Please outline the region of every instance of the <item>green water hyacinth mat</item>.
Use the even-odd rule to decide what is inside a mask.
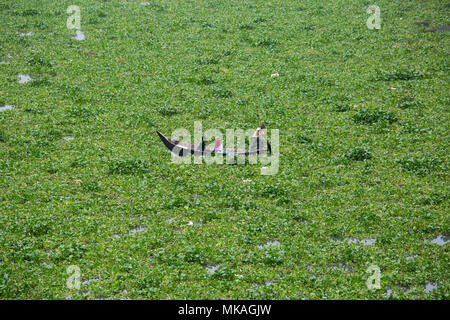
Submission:
[[[221,1],[98,1],[2,0],[0,10],[0,299],[449,299],[449,131],[448,50],[449,2],[436,0],[424,1],[289,0]],[[194,121],[202,121],[203,129],[258,128],[257,107],[267,128],[279,130],[279,171],[274,175],[261,175],[261,165],[175,164],[155,130],[168,134],[181,127],[193,135]]]

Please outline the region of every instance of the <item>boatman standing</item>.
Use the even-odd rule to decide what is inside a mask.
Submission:
[[[256,130],[252,137],[252,143],[251,141],[250,151],[254,151],[257,150],[259,154],[260,152],[260,148],[264,148],[266,143],[267,144],[267,148],[270,154],[271,154],[271,149],[270,145],[267,140],[267,136],[264,130],[265,128],[264,124],[260,124],[262,125],[258,128]],[[263,150],[264,153],[267,150]],[[263,140],[265,139],[266,141]]]

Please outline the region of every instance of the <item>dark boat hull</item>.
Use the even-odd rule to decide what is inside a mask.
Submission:
[[[267,153],[267,150],[257,150],[235,149],[230,149],[226,148],[222,151],[217,151],[209,147],[201,146],[196,146],[179,141],[170,139],[165,136],[157,130],[157,133],[163,143],[170,151],[176,155],[181,156],[185,156],[190,154],[194,155],[198,155],[213,154],[226,156],[230,154],[241,155],[247,155]],[[271,149],[269,144],[267,143],[269,154],[271,153]]]

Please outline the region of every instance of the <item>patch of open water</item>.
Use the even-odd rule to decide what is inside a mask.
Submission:
[[[32,80],[32,78],[28,75],[20,74],[18,75],[19,79],[18,82],[21,83],[26,83]]]
[[[205,268],[208,274],[213,274],[219,269],[220,265],[212,265],[210,266],[206,266]]]
[[[446,244],[450,241],[449,238],[450,238],[449,236],[439,235],[437,237],[429,241],[429,242],[434,244],[441,245],[441,246]]]
[[[81,30],[76,30],[76,36],[72,37],[74,39],[80,41],[85,40],[85,36]]]
[[[429,283],[426,283],[425,288],[425,292],[428,293],[429,293],[434,290],[437,289],[437,284],[431,282],[427,282]]]
[[[278,247],[280,246],[280,242],[276,240],[274,241],[269,241],[263,244],[256,246],[259,248],[257,249],[262,249],[268,247],[274,246]]]
[[[147,228],[143,226],[138,226],[140,227],[137,227],[133,229],[130,230],[129,234],[134,234],[144,232]]]
[[[350,244],[354,243],[358,243],[362,244],[366,246],[370,246],[376,243],[376,238],[356,239],[358,238],[356,238],[348,237],[346,238],[345,238],[347,243]]]
[[[345,264],[339,264],[335,265],[332,265],[331,268],[333,270],[340,270],[344,271],[349,272],[353,271],[353,266]]]
[[[12,110],[13,108],[13,106],[11,105],[5,105],[1,107],[0,108],[0,112],[3,112],[8,110]]]

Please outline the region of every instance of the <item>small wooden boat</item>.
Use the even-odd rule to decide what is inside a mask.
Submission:
[[[271,148],[269,143],[266,144],[267,149],[260,149],[259,146],[264,145],[261,141],[261,137],[252,137],[251,147],[249,150],[245,149],[240,149],[220,148],[210,147],[206,146],[204,138],[202,140],[201,144],[198,146],[180,141],[168,138],[161,133],[157,129],[157,133],[161,140],[164,144],[170,151],[176,155],[181,156],[185,156],[190,154],[195,155],[214,154],[219,155],[226,156],[230,154],[241,155],[245,155],[260,154],[267,153],[267,150],[271,155]]]

